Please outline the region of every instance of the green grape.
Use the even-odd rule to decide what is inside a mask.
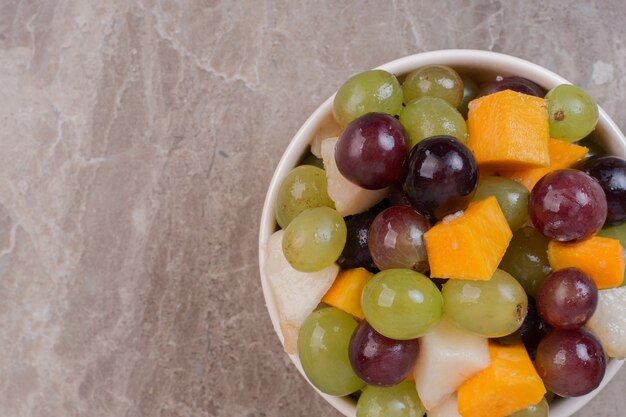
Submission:
[[[467,127],[462,115],[452,106],[447,102],[439,98],[424,97],[411,102],[401,111],[399,119],[409,134],[410,143],[409,146],[411,148],[424,139],[430,137],[440,135],[450,135],[462,142],[466,142],[467,136]]]
[[[320,207],[327,207],[334,208],[334,204],[327,191],[327,179],[326,174],[323,169],[308,165],[301,165],[289,172],[281,184],[276,200],[275,209],[275,213],[276,219],[281,228],[286,228],[294,218],[306,209]]]
[[[547,401],[544,397],[540,402],[535,405],[531,406],[527,408],[514,413],[507,417],[549,417],[549,406]]]
[[[330,265],[338,259],[342,252],[346,242],[347,232],[345,221],[336,210],[326,207],[319,207],[305,210],[294,219],[285,230],[282,246],[285,257],[294,269],[304,272],[313,272],[318,271]]]
[[[298,165],[308,165],[317,167],[321,169],[324,169],[323,160],[317,157],[311,153],[310,153],[302,159],[300,164]]]
[[[416,391],[415,383],[410,381],[404,381],[394,386],[384,387],[366,386],[363,391],[358,401],[357,406],[356,417],[423,417],[426,411]]]
[[[548,240],[535,229],[531,227],[524,227],[515,231],[503,258],[500,263],[499,268],[507,272],[517,279],[524,289],[526,293],[534,297],[541,286],[547,277],[552,271],[547,256]]]
[[[500,337],[513,333],[520,327],[527,313],[528,300],[523,288],[513,277],[503,270],[496,270],[491,279],[486,281],[448,280],[443,286],[442,293],[444,301],[444,313],[446,317],[460,327],[483,337],[493,338]]]
[[[473,198],[473,201],[481,200],[490,196],[495,196],[502,211],[512,231],[515,231],[524,225],[528,219],[528,203],[529,193],[526,188],[515,181],[503,177],[491,176],[479,180],[476,193]]]
[[[333,114],[338,124],[342,127],[347,126],[350,122],[358,117],[371,112],[383,112],[394,116],[398,114],[402,107],[403,95],[401,86],[394,75],[382,70],[371,70],[357,74],[345,82],[338,90],[333,103]]]
[[[389,269],[378,273],[367,283],[363,290],[362,297],[362,307],[365,317],[370,325],[377,331],[387,337],[399,340],[406,340],[418,338],[433,328],[441,318],[443,309],[441,293],[429,278],[417,272],[406,269]]]
[[[607,155],[607,152],[598,141],[594,134],[592,134],[575,143],[580,146],[586,147],[588,150],[586,157],[597,156],[595,155],[602,156]]]
[[[298,354],[304,371],[311,383],[321,391],[329,395],[342,396],[350,394],[362,388],[365,384],[354,372],[349,359],[349,344],[353,333],[358,325],[357,321],[349,314],[336,308],[329,307],[315,311],[305,320],[299,331],[298,342]]]
[[[464,86],[463,81],[457,72],[448,66],[440,65],[429,65],[417,69],[411,72],[407,75],[403,84],[404,99],[407,104],[417,98],[426,97],[433,97],[440,98],[446,101],[453,107],[458,107],[462,100],[464,91]]]
[[[619,240],[621,244],[624,251],[624,255],[626,256],[626,223],[616,226],[600,230],[597,235],[603,237],[615,239]],[[626,286],[626,270],[625,273],[625,278],[621,286]]]
[[[550,136],[553,138],[560,139],[570,142],[575,142],[585,137],[595,129],[599,116],[598,107],[593,98],[584,90],[579,87],[571,85],[562,84],[549,91],[545,97],[548,108]]]
[[[459,112],[461,113],[463,117],[467,119],[469,108],[469,102],[473,100],[478,94],[480,90],[478,84],[470,77],[464,74],[460,74],[463,84],[464,89],[463,92],[463,97],[458,107]]]

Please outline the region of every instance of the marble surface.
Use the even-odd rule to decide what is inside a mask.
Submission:
[[[0,415],[9,417],[136,416],[278,417],[283,416],[338,416],[302,379],[283,353],[264,308],[257,267],[257,224],[266,188],[281,152],[304,119],[351,74],[407,54],[443,48],[478,48],[510,53],[542,64],[588,89],[622,128],[626,128],[625,25],[626,4],[620,0],[556,1],[395,1],[391,2],[208,0],[140,0],[136,1],[0,0],[0,347]],[[626,369],[576,417],[624,416],[626,405]]]

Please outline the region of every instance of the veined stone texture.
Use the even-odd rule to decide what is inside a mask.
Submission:
[[[625,3],[621,0],[556,1],[442,0],[347,1],[195,0],[0,0],[0,349],[0,417],[146,416],[177,417],[250,417],[339,416],[303,380],[283,352],[266,313],[259,280],[257,256],[258,221],[267,185],[281,154],[305,118],[351,74],[411,53],[448,48],[479,48],[512,54],[548,67],[589,90],[620,127],[626,127]],[[575,416],[624,416],[626,371],[622,370],[601,394]]]

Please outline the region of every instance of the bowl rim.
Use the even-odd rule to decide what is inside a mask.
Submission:
[[[515,75],[527,78],[548,90],[559,84],[571,84],[568,80],[545,68],[526,60],[509,55],[490,51],[467,49],[445,49],[413,54],[386,63],[375,68],[385,70],[397,75],[401,75],[421,66],[432,64],[442,64],[457,68],[491,71],[505,76]],[[259,271],[265,303],[275,332],[284,346],[284,342],[273,295],[264,271],[266,256],[266,243],[276,228],[274,216],[274,203],[280,183],[290,170],[296,166],[316,132],[319,125],[332,111],[333,94],[320,105],[307,119],[293,137],[281,157],[270,182],[262,210],[259,231]],[[624,360],[610,359],[607,364],[606,373],[599,387],[584,396],[558,400],[550,406],[550,417],[568,417],[580,409],[600,392],[615,375],[624,363]],[[608,153],[626,157],[626,139],[619,128],[603,109],[599,105],[599,119],[596,131]],[[353,401],[343,397],[335,397],[323,393],[310,383],[303,370],[297,354],[289,354],[290,359],[307,382],[332,406],[347,417],[355,417],[356,409]]]

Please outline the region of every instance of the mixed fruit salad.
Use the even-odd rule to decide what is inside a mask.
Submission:
[[[394,75],[378,69],[357,74],[342,85],[333,102],[333,119],[311,142],[311,153],[282,180],[275,203],[275,216],[280,229],[268,239],[265,272],[277,305],[286,352],[298,355],[309,381],[325,394],[357,398],[357,417],[423,416],[434,417],[546,417],[553,396],[570,397],[585,395],[601,384],[608,358],[626,358],[626,288],[624,282],[626,231],[626,159],[605,154],[592,138],[600,113],[592,97],[578,86],[560,85],[547,92],[541,86],[521,77],[500,78],[481,84],[445,65],[429,65],[412,71],[399,81]]]

